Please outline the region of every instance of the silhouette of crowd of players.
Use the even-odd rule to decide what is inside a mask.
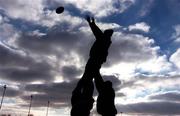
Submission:
[[[72,93],[71,101],[72,107],[71,112],[71,116],[89,116],[90,112],[93,107],[94,99],[93,100],[93,95],[94,87],[93,80],[94,78],[96,88],[98,92],[97,104],[96,105],[97,112],[103,116],[115,116],[117,113],[114,103],[115,96],[115,92],[112,86],[112,82],[110,81],[104,81],[100,73],[100,69],[102,64],[105,62],[108,55],[108,50],[111,44],[111,37],[113,33],[113,29],[108,29],[103,32],[97,26],[93,17],[87,16],[86,19],[96,39],[92,47],[91,48],[88,61],[85,67],[85,70],[83,75],[81,79],[80,79]]]

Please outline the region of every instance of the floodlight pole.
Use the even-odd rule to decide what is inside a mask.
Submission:
[[[47,109],[46,116],[48,116],[48,113],[50,101],[48,101]]]
[[[5,94],[6,88],[7,88],[5,84],[4,87],[4,88],[2,97],[0,107],[1,110],[2,106],[2,105]]]
[[[31,97],[30,102],[29,108],[28,115],[29,116],[30,114],[31,106],[33,97],[31,94],[30,99]]]

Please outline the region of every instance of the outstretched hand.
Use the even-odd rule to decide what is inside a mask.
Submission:
[[[94,24],[95,20],[94,17],[90,17],[88,14],[86,17],[87,22],[89,23],[93,22]]]
[[[86,19],[88,23],[92,22],[89,20],[91,20],[89,14],[88,16],[87,14]]]
[[[92,18],[92,22],[95,22],[95,20],[93,16]]]

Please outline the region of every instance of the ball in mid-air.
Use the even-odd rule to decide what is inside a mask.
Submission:
[[[56,13],[59,14],[63,13],[64,9],[64,8],[65,7],[61,6],[56,9]]]

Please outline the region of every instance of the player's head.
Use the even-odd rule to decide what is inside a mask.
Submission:
[[[112,88],[112,82],[110,81],[105,81],[104,83],[105,87],[110,88]]]
[[[108,29],[104,31],[105,36],[110,37],[111,37],[114,31],[112,29]]]

